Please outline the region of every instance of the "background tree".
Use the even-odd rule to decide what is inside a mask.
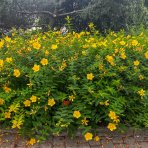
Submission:
[[[79,30],[86,29],[88,22],[94,22],[97,28],[103,31],[109,29],[116,30],[123,29],[121,28],[127,29],[131,26],[139,26],[142,22],[147,28],[148,24],[148,4],[146,0],[80,0],[41,0],[43,1],[37,0],[0,0],[0,26],[7,28],[13,27],[14,26],[18,28],[21,27],[25,27],[27,28],[31,26],[38,25],[45,26],[49,25],[52,27],[62,27],[65,23],[65,17],[69,14],[72,18],[72,22],[75,30]],[[35,24],[36,20],[39,20],[37,25]]]

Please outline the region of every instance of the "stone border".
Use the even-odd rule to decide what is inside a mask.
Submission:
[[[26,145],[26,139],[21,138],[18,134],[16,130],[1,130],[0,133],[0,148],[7,148],[5,147],[12,148],[31,148],[29,147],[38,148],[148,148],[148,129],[136,130],[134,130],[130,128],[127,132],[123,133],[117,132],[119,131],[111,132],[105,128],[99,128],[98,131],[98,136],[100,137],[100,141],[99,142],[93,141],[95,140],[90,141],[86,141],[84,138],[84,136],[82,136],[81,131],[78,131],[75,138],[73,139],[69,138],[65,132],[64,132],[58,136],[53,136],[49,137],[47,141],[45,141],[41,144],[38,144],[38,143],[32,146]]]

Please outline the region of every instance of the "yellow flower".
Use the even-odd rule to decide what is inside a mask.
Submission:
[[[92,140],[93,136],[93,134],[88,132],[84,135],[84,136],[86,140],[87,141]]]
[[[106,102],[101,102],[99,103],[100,105],[109,106],[109,100],[104,101]]]
[[[33,48],[38,49],[40,49],[41,46],[39,42],[34,42],[33,44]]]
[[[148,59],[148,51],[144,54],[146,59]]]
[[[94,139],[96,142],[100,141],[100,137],[99,136],[95,136]]]
[[[115,51],[115,53],[118,53],[119,51],[120,50],[116,48]]]
[[[31,82],[27,84],[27,86],[32,87],[33,85],[34,84],[30,81]]]
[[[28,142],[28,144],[33,145],[37,142],[35,138],[31,138]]]
[[[134,40],[131,42],[132,46],[137,46],[138,45],[138,41],[136,40]]]
[[[125,41],[120,41],[120,45],[124,46],[126,43]]]
[[[58,48],[58,46],[54,44],[51,46],[52,51],[53,50],[54,50]]]
[[[143,80],[144,78],[144,76],[143,75],[139,75],[139,80]]]
[[[3,67],[4,65],[4,61],[0,59],[0,67]]]
[[[11,40],[11,38],[7,36],[5,37],[5,41],[10,42]]]
[[[47,49],[45,52],[45,56],[48,56],[49,55],[49,51]]]
[[[54,99],[48,99],[48,105],[52,107],[53,106],[54,106],[56,102],[55,101]]]
[[[117,124],[118,123],[121,121],[117,118],[112,121]]]
[[[4,44],[4,40],[0,40],[0,48],[2,48]]]
[[[76,98],[74,97],[76,96],[72,95],[70,97],[69,95],[69,100],[72,101]]]
[[[112,66],[116,65],[114,64],[114,60],[113,56],[108,55],[107,54],[106,59]]]
[[[6,62],[11,63],[12,61],[12,57],[8,58],[6,58]]]
[[[5,112],[4,115],[6,119],[12,118],[11,117],[11,113],[9,112]]]
[[[24,101],[24,103],[25,107],[29,107],[31,105],[31,101],[29,100],[28,100]]]
[[[9,93],[11,90],[12,89],[4,85],[3,88],[3,90],[7,93]]]
[[[36,102],[37,101],[37,97],[33,95],[32,96],[30,99],[32,102]]]
[[[109,106],[109,100],[106,100],[104,103],[105,106]]]
[[[123,59],[126,59],[126,57],[125,53],[121,53],[120,57]]]
[[[38,72],[40,70],[40,66],[36,64],[35,64],[33,68],[31,69],[35,72]]]
[[[112,131],[116,130],[117,126],[116,128],[116,124],[112,123],[109,123],[107,127],[110,131]]]
[[[86,116],[82,121],[81,119],[81,123],[84,125],[88,125],[89,120],[86,119]]]
[[[3,105],[5,101],[1,98],[0,99],[0,105]]]
[[[48,60],[44,58],[43,58],[40,63],[44,66],[48,64]]]
[[[12,74],[16,77],[19,77],[20,75],[20,71],[18,69],[14,69],[14,73]]]
[[[87,79],[89,80],[93,80],[94,76],[93,73],[89,73],[91,74],[87,74]]]
[[[134,62],[134,66],[137,66],[141,63],[137,60],[135,61]]]
[[[82,114],[78,111],[74,111],[73,116],[74,117],[78,119],[81,115]]]
[[[92,45],[93,48],[97,48],[97,44],[95,43],[93,44]]]
[[[142,98],[145,94],[145,90],[142,89],[138,91],[138,93]]]
[[[111,119],[113,119],[111,120],[117,119],[116,113],[112,111],[110,111],[108,115],[110,118]]]

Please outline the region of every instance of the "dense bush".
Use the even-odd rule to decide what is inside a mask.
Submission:
[[[122,31],[118,33],[111,32],[104,37],[95,30],[93,24],[89,24],[92,32],[70,33],[64,36],[57,32],[49,31],[45,33],[35,32],[34,34],[22,32],[21,35],[14,30],[11,38],[4,36],[0,41],[0,122],[3,127],[15,128],[19,130],[21,134],[28,134],[32,138],[30,142],[34,143],[36,138],[42,140],[49,134],[59,135],[62,131],[66,131],[73,136],[77,129],[81,129],[87,141],[93,138],[97,140],[96,129],[101,126],[105,126],[112,131],[118,129],[122,130],[126,127],[148,127],[148,66],[148,30],[143,30],[143,32],[135,33],[127,35]]]

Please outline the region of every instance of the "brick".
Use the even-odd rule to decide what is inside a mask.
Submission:
[[[148,129],[144,129],[143,134],[144,136],[148,137]]]
[[[66,146],[66,148],[77,148],[77,146]]]
[[[93,140],[92,140],[90,141],[89,142],[90,146],[100,146],[101,144],[101,142],[99,141],[97,142]]]
[[[127,147],[128,148],[137,148],[137,145],[135,140],[134,137],[126,137],[128,138],[124,139],[124,143]]]
[[[144,139],[143,135],[136,135],[138,136],[134,136],[135,141],[140,142],[144,141]]]
[[[143,136],[145,132],[142,130],[135,130],[134,133],[134,137],[136,137]]]
[[[112,137],[114,134],[114,132],[112,132],[105,128],[106,129],[99,129],[98,131],[98,135],[101,137]]]
[[[115,144],[113,145],[114,147],[112,148],[131,148],[129,147],[125,144]],[[135,148],[136,148],[136,147],[135,146]]]
[[[54,146],[52,147],[54,148],[66,148],[65,145],[56,145]]]
[[[65,143],[65,137],[53,137],[53,144],[54,146],[59,145],[64,145]]]
[[[66,136],[65,141],[66,148],[69,147],[77,147],[77,139],[75,138],[72,139],[68,137],[67,138]]]
[[[122,138],[123,137],[115,137],[112,139],[113,143],[118,144],[123,144],[124,142]]]
[[[26,139],[18,137],[20,138],[18,140],[17,138],[16,146],[19,147],[25,147],[26,145]]]
[[[11,141],[15,141],[15,135],[12,136],[11,134],[7,133],[3,135],[2,138],[3,142]]]
[[[144,142],[148,142],[148,137],[144,137],[143,140]]]
[[[93,146],[90,147],[93,148],[102,148],[102,145],[96,145],[98,146],[93,145]]]
[[[51,143],[47,141],[48,142],[45,142],[39,145],[40,148],[52,148],[52,144]]]
[[[10,142],[5,141],[7,142],[3,142],[0,144],[0,148],[13,148],[14,146],[14,141],[8,141]]]
[[[77,145],[78,144],[88,143],[85,139],[84,137],[78,136],[76,137],[77,141]]]
[[[114,148],[114,145],[111,141],[107,143],[102,143],[102,147],[105,148]]]
[[[140,142],[141,148],[148,148],[148,142],[142,142],[141,144]]]
[[[119,132],[119,136],[124,137],[130,137],[134,136],[134,130],[130,129],[126,130],[128,131]]]
[[[90,148],[90,145],[88,143],[84,143],[82,144],[78,144],[78,147],[76,148]]]

